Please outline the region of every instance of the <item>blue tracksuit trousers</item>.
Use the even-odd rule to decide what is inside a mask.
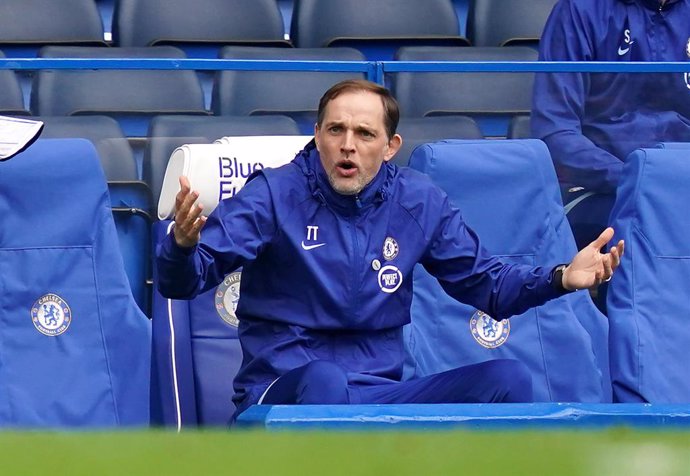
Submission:
[[[349,385],[346,371],[336,363],[324,360],[317,360],[288,372],[273,383],[265,394],[261,403],[266,404],[393,404],[416,403],[488,403],[499,402],[508,403],[531,402],[533,398],[531,377],[526,367],[519,360],[499,359],[453,369],[444,372],[402,382],[368,385]]]

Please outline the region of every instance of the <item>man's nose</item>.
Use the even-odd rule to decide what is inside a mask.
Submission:
[[[354,152],[354,133],[351,131],[347,131],[343,136],[342,142],[341,145],[341,149],[345,152],[350,153]]]

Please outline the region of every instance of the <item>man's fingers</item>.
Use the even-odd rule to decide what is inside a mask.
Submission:
[[[614,262],[613,255],[610,254],[604,258],[603,263],[604,271],[603,275],[603,279],[606,280],[613,274],[614,266]]]
[[[182,224],[185,229],[191,229],[201,214],[203,210],[203,204],[196,204],[192,203],[191,208],[185,217]]]
[[[185,196],[181,196],[182,192],[181,190],[177,197],[182,201],[178,202],[176,201],[176,211],[175,216],[180,217],[180,221],[184,221],[185,219],[193,209],[194,205],[197,200],[199,196],[198,192],[194,191],[188,192]],[[177,217],[176,220],[177,223]]]
[[[206,216],[201,216],[193,223],[192,232],[195,237],[199,234],[204,225],[205,225],[207,218]]]
[[[191,209],[186,213],[176,214],[175,219],[174,235],[178,245],[186,247],[194,246],[199,240],[201,230],[205,224],[207,218],[202,215],[203,209],[203,205],[199,204],[192,204]]]
[[[608,227],[589,245],[594,247],[598,250],[605,246],[612,238],[614,234],[614,231],[612,227]]]
[[[621,239],[615,246],[611,247],[609,254],[611,262],[611,267],[613,273],[620,264],[622,255],[624,251],[624,243]]]
[[[183,175],[179,177],[179,179],[180,189],[177,194],[175,198],[184,197],[190,192],[191,187],[188,178]]]
[[[182,175],[179,178],[180,189],[176,195],[176,201],[175,206],[176,210],[180,210],[182,208],[184,201],[188,196],[190,192],[191,188],[189,180],[186,176]]]
[[[185,175],[182,175],[179,177],[180,189],[185,191],[185,193],[188,193],[191,188],[191,186],[189,180]]]
[[[192,246],[198,242],[200,231],[205,223],[206,218],[202,216],[203,209],[203,205],[197,202],[199,195],[197,191],[191,190],[190,183],[187,177],[183,175],[179,177],[180,189],[176,196],[175,211],[175,226],[174,233],[177,243],[181,246]]]

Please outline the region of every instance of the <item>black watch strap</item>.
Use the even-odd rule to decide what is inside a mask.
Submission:
[[[565,269],[568,265],[566,264],[562,264],[555,267],[552,272],[552,284],[555,290],[561,294],[565,294],[575,291],[566,289],[563,285],[563,273]]]

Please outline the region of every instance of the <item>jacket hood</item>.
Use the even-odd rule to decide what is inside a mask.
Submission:
[[[377,174],[370,183],[366,185],[362,191],[355,195],[343,195],[334,190],[329,181],[313,138],[296,157],[293,162],[298,166],[307,179],[311,194],[320,201],[346,213],[355,213],[365,207],[387,199],[393,178],[397,171],[396,167],[389,163],[383,163]]]

